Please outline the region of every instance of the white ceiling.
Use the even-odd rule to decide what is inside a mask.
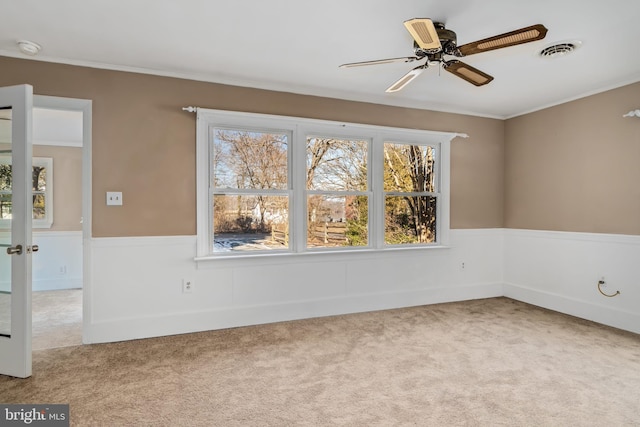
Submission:
[[[27,39],[41,44],[43,49],[35,59],[190,78],[199,80],[378,103],[501,118],[507,118],[640,80],[640,1],[634,0],[288,0],[0,0],[0,55],[29,58],[18,51],[16,40]],[[436,68],[430,68],[401,92],[388,95],[384,90],[417,64],[400,63],[343,69],[337,67],[342,63],[412,55],[412,39],[401,23],[415,17],[427,17],[441,22],[457,33],[459,45],[539,23],[550,29],[545,40],[471,56],[462,60],[496,78],[492,83],[479,88]],[[540,49],[550,44],[570,40],[582,41],[582,47],[569,55],[547,60],[536,55]]]

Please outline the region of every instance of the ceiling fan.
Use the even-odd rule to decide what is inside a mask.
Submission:
[[[444,23],[434,22],[428,18],[416,18],[403,22],[406,28],[414,39],[414,56],[342,64],[339,68],[345,68],[399,62],[409,62],[420,61],[426,58],[425,63],[414,68],[389,87],[385,92],[396,92],[402,89],[431,65],[440,65],[447,71],[459,77],[476,86],[482,86],[492,81],[493,77],[467,64],[456,59],[446,59],[445,55],[457,57],[465,57],[470,55],[530,42],[542,39],[546,36],[547,30],[543,25],[538,24],[473,42],[457,47],[457,37],[455,32],[445,28]]]

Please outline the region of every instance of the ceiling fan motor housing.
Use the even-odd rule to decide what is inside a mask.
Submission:
[[[421,57],[427,56],[430,60],[435,61],[441,60],[442,53],[449,55],[459,56],[457,48],[457,36],[455,32],[445,28],[444,23],[434,22],[434,26],[438,35],[441,46],[439,49],[421,49],[418,45],[416,41],[414,41],[414,48],[416,56]],[[438,56],[438,58],[432,57],[434,56]]]

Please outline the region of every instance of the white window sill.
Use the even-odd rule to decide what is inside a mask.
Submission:
[[[325,262],[372,259],[382,259],[392,257],[403,256],[407,254],[425,254],[451,248],[447,245],[425,245],[423,246],[401,247],[390,247],[383,249],[347,249],[343,250],[327,249],[318,249],[297,253],[281,251],[274,251],[240,255],[232,253],[195,257],[198,268],[231,267],[249,263],[253,265],[268,265],[313,262]]]

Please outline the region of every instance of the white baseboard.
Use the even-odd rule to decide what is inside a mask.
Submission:
[[[83,283],[82,278],[70,278],[66,279],[52,279],[34,280],[32,283],[32,291],[51,291],[56,290],[75,289],[79,289],[83,287]]]
[[[110,342],[221,329],[303,319],[382,310],[476,299],[499,297],[503,295],[503,286],[499,284],[469,285],[433,288],[425,290],[361,295],[353,295],[346,297],[278,304],[227,308],[214,310],[122,319],[92,324],[89,338],[92,343]]]
[[[542,291],[522,286],[511,284],[504,284],[504,296],[512,299],[573,316],[592,321],[609,326],[640,334],[640,314],[627,311],[576,299],[557,294]]]

